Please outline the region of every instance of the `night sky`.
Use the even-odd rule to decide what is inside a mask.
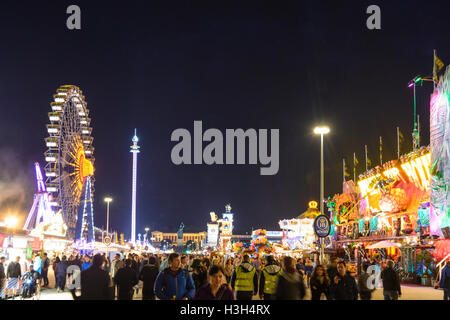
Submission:
[[[131,138],[136,127],[140,139],[141,151],[138,162],[137,233],[148,225],[154,230],[175,232],[181,222],[185,224],[185,232],[206,230],[210,212],[223,213],[225,204],[230,203],[235,214],[236,233],[250,232],[252,227],[279,231],[278,220],[292,218],[306,210],[308,201],[319,198],[320,166],[320,137],[313,134],[313,127],[321,123],[330,125],[331,133],[325,137],[325,195],[332,195],[342,190],[342,157],[346,158],[351,173],[352,152],[356,152],[362,170],[366,143],[373,163],[378,164],[378,141],[381,134],[384,144],[384,160],[393,159],[396,154],[396,127],[400,126],[406,140],[402,152],[410,151],[413,120],[412,91],[406,85],[415,76],[432,74],[434,48],[445,63],[450,62],[450,46],[448,31],[448,9],[443,1],[122,1],[114,4],[109,1],[16,1],[3,4],[0,14],[0,108],[0,217],[11,210],[19,209],[24,219],[32,203],[35,184],[33,162],[38,161],[44,166],[46,128],[53,94],[61,84],[75,84],[83,90],[92,120],[95,154],[95,226],[106,226],[106,208],[102,197],[112,195],[110,227],[130,235],[131,213]],[[183,127],[193,132],[193,120],[203,120],[203,129],[251,128],[280,129],[280,169],[276,176],[260,176],[259,165],[173,165],[169,156],[175,143],[170,141],[171,131]],[[426,83],[417,89],[418,113],[421,117],[423,146],[429,143],[429,99],[433,85]],[[366,9],[371,3],[381,6],[382,30],[372,31],[366,28]],[[66,9],[71,3],[81,6],[82,30],[66,29]]]

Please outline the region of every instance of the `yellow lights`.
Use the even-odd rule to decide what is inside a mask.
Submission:
[[[429,153],[425,155],[417,158],[401,165],[402,169],[406,172],[411,182],[413,182],[419,187],[425,189],[429,188],[430,184],[431,175],[430,174],[431,154]]]
[[[308,207],[311,209],[317,209],[318,205],[319,204],[315,201],[311,201],[308,203]]]
[[[144,229],[146,232],[147,234],[148,232],[150,229],[151,228],[147,227]]]
[[[108,203],[112,202],[113,199],[110,197],[106,197],[105,196],[104,201]]]
[[[317,127],[314,129],[314,133],[317,134],[327,134],[331,131],[330,130],[329,128],[325,126],[326,127]]]
[[[78,200],[81,195],[82,190],[85,180],[88,176],[92,176],[94,172],[94,168],[91,162],[85,158],[85,151],[80,137],[76,137],[72,145],[72,152],[70,152],[72,159],[72,163],[69,164],[74,167],[75,170],[70,175],[75,177],[72,183],[74,197],[75,196]]]
[[[372,181],[377,178],[380,177],[380,173],[376,175],[371,177],[360,181],[358,183],[361,193],[361,194],[362,197],[366,197],[368,195],[374,195],[378,193],[378,189],[374,188],[375,189],[369,189],[369,187]]]
[[[392,168],[392,169],[387,170],[383,172],[383,175],[388,178],[395,179],[400,175],[400,171],[396,168]]]
[[[215,212],[210,212],[211,221],[214,222],[218,221],[217,220],[217,214],[216,216]]]
[[[15,228],[18,223],[18,219],[17,218],[13,216],[8,216],[10,217],[5,218],[5,226],[8,228]]]

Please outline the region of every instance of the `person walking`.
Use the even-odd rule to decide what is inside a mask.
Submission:
[[[439,285],[440,288],[443,289],[444,293],[443,300],[450,300],[450,260],[448,260],[445,267],[444,267],[442,271],[440,280]]]
[[[295,261],[292,257],[284,256],[282,260],[283,272],[278,279],[275,296],[276,300],[302,300],[306,293],[305,287],[302,275],[297,271]]]
[[[218,265],[212,265],[209,270],[209,281],[204,285],[197,290],[194,297],[194,300],[235,300],[234,294],[230,286],[227,284],[226,279],[225,272],[222,266]]]
[[[115,276],[114,281],[118,288],[118,300],[132,300],[133,298],[134,287],[138,281],[136,275],[136,270],[131,267],[133,267],[133,263],[131,259],[127,259],[125,262],[125,267],[118,270],[117,274]]]
[[[393,268],[395,263],[391,260],[388,260],[386,268],[381,272],[381,278],[383,282],[383,290],[384,300],[398,300],[402,293],[401,292],[400,279],[397,273]]]
[[[337,257],[333,257],[331,260],[331,263],[327,266],[327,270],[328,276],[331,281],[334,281],[334,279],[338,274],[337,265],[338,259]]]
[[[84,259],[84,261],[81,266],[81,271],[84,271],[88,269],[92,264],[91,261],[91,259],[87,254]],[[103,262],[102,261],[102,265],[101,267],[103,266]]]
[[[337,265],[338,274],[331,280],[332,282],[330,288],[330,293],[331,299],[338,300],[358,300],[358,287],[354,278],[347,272],[346,265],[345,261],[339,261]]]
[[[312,274],[309,282],[309,286],[311,290],[311,300],[320,300],[323,293],[328,300],[329,293],[329,289],[331,282],[329,277],[327,273],[322,265],[318,265],[314,270]]]
[[[259,295],[260,299],[269,300],[274,300],[277,286],[277,282],[283,271],[281,267],[277,265],[275,259],[270,255],[266,257],[266,265],[263,267],[259,283]]]
[[[62,291],[63,293],[64,291],[66,282],[67,270],[68,267],[67,260],[66,256],[63,256],[61,261],[59,261],[59,257],[56,258],[57,262],[55,270],[55,275],[57,291],[58,293]]]
[[[104,257],[100,254],[96,254],[93,258],[90,267],[81,272],[80,276],[81,292],[80,300],[109,300],[112,298],[110,294],[109,286],[110,282],[110,278],[108,274],[105,270],[102,270],[102,268]],[[72,289],[72,295],[74,295],[75,289]]]
[[[21,271],[20,260],[20,256],[16,256],[16,261],[11,261],[8,266],[7,271],[7,282],[6,289],[8,290],[12,290],[13,292],[13,296],[16,296],[20,284],[19,281],[22,274]]]
[[[139,278],[143,283],[142,296],[142,300],[155,300],[154,285],[159,272],[158,268],[156,264],[156,260],[155,257],[151,256],[148,261],[148,264],[144,265],[140,273]]]
[[[118,292],[118,288],[116,284],[115,286],[115,275],[117,274],[118,270],[124,267],[124,263],[121,259],[121,255],[118,253],[117,253],[114,258],[112,263],[111,264],[110,272],[111,278],[114,284],[114,297],[116,297],[116,292]]]
[[[311,275],[314,269],[313,264],[309,258],[308,259],[307,257],[304,265],[304,269],[307,279],[307,284],[309,288],[310,282]]]
[[[48,270],[50,265],[50,261],[47,255],[47,253],[44,253],[44,257],[42,261],[42,273],[41,275],[44,282],[44,287],[48,287],[49,283],[48,276]]]
[[[363,264],[363,272],[359,278],[358,280],[358,284],[360,297],[361,300],[371,300],[372,292],[375,290],[368,287],[368,282],[370,275],[367,271],[369,265],[367,264]]]
[[[155,295],[161,300],[191,300],[195,293],[195,287],[193,279],[186,271],[181,269],[181,261],[179,253],[171,253],[168,258],[169,267],[159,272],[155,284]]]
[[[231,277],[234,270],[234,267],[232,263],[232,258],[228,258],[226,261],[224,269],[225,274],[227,283],[230,283]]]
[[[192,276],[196,290],[202,286],[207,283],[207,270],[200,259],[195,259],[192,265],[192,267],[193,271]]]
[[[6,259],[3,255],[1,258],[0,256],[0,300],[2,300],[4,296],[4,291],[6,278],[5,269],[5,263]]]
[[[258,279],[255,268],[250,262],[250,257],[246,254],[243,258],[243,262],[235,269],[231,277],[231,286],[236,293],[236,300],[252,300],[253,295],[257,295],[258,285]]]

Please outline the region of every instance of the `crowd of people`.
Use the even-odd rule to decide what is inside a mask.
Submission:
[[[333,257],[330,264],[316,265],[309,259],[296,259],[286,256],[276,258],[270,255],[263,258],[252,258],[248,255],[239,255],[234,258],[217,254],[205,255],[182,255],[175,253],[158,255],[154,254],[117,253],[112,260],[102,254],[80,256],[76,255],[57,257],[51,262],[45,253],[42,260],[38,255],[30,266],[29,271],[38,273],[43,288],[48,287],[48,270],[51,265],[55,275],[56,289],[60,292],[65,290],[67,279],[74,281],[73,277],[68,278],[73,269],[68,267],[75,264],[81,271],[80,277],[81,295],[76,294],[75,289],[71,291],[74,299],[104,299],[132,300],[142,289],[141,296],[145,300],[251,300],[256,296],[263,300],[303,300],[307,295],[307,288],[310,289],[310,299],[315,300],[370,300],[375,289],[370,283],[374,279],[369,279],[370,275],[367,271],[370,265],[380,266],[380,262],[367,260],[362,264],[363,272],[357,279],[347,269],[346,262]],[[400,278],[393,261],[388,259],[380,267],[384,300],[397,300],[401,295]],[[0,280],[6,279],[8,289],[17,288],[17,283],[22,274],[18,262],[9,264],[5,275],[3,266],[4,260],[0,260]],[[448,299],[448,287],[450,283],[450,262],[443,271],[441,285]]]

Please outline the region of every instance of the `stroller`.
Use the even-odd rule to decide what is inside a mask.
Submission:
[[[22,299],[32,298],[36,300],[39,300],[40,296],[40,286],[39,281],[40,277],[39,273],[33,270],[32,270],[25,273],[22,278],[23,281],[20,293]]]

